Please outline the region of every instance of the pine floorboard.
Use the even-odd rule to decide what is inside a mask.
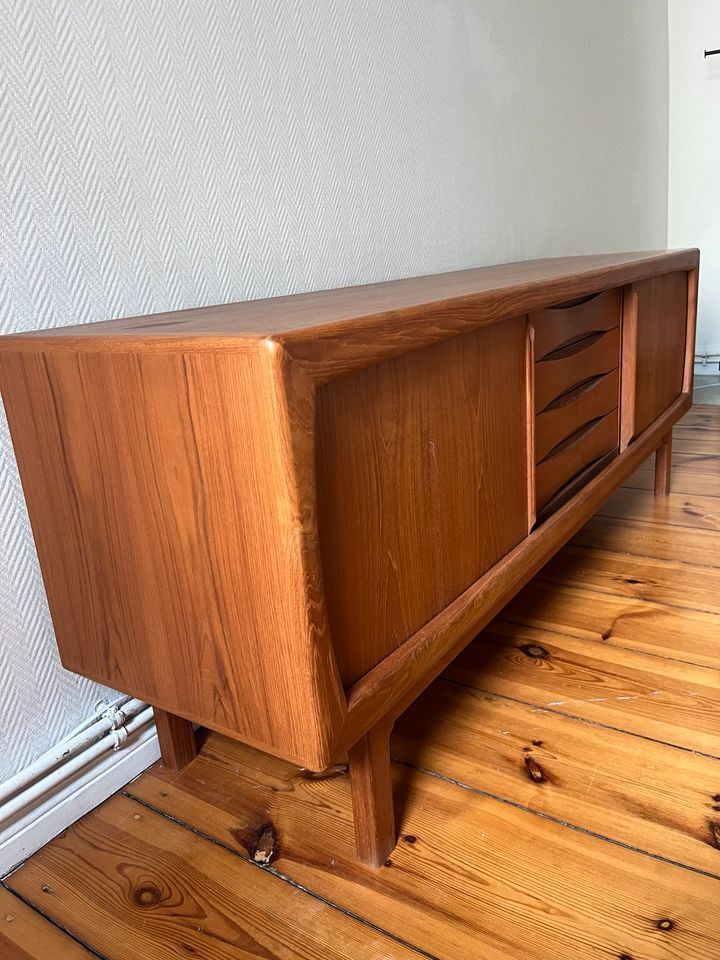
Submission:
[[[652,463],[645,464],[423,695],[396,725],[391,744],[400,841],[387,866],[375,871],[355,863],[348,780],[342,763],[319,779],[216,734],[206,735],[199,757],[178,775],[157,764],[41,850],[5,880],[0,892],[0,957],[4,960],[99,958],[227,960],[238,958],[434,958],[467,960],[718,960],[720,932],[716,919],[720,888],[720,407],[694,407],[675,430],[672,494],[662,501],[652,497]]]
[[[0,886],[0,959],[5,960],[92,960],[94,954],[48,920],[36,909],[28,905],[5,888]]]

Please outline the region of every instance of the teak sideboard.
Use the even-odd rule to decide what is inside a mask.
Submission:
[[[7,336],[0,341],[0,381],[63,664],[66,668],[153,703],[164,762],[176,769],[194,757],[193,721],[316,771],[348,755],[358,854],[368,864],[382,865],[395,842],[388,741],[393,721],[650,453],[656,452],[656,494],[669,489],[672,425],[691,405],[698,253],[697,249],[533,261],[344,289]]]

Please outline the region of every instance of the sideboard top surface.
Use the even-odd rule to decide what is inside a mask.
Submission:
[[[364,337],[387,334],[387,321],[417,320],[416,311],[436,305],[439,313],[472,309],[473,315],[461,322],[465,329],[611,286],[632,283],[660,273],[697,268],[699,254],[697,250],[651,251],[540,259],[275,298],[195,308],[140,317],[125,318],[30,332],[0,338],[0,350],[40,351],[45,349],[106,350],[182,349],[189,339],[208,341],[208,348],[239,347],[238,341],[274,340],[290,347],[312,339],[334,337],[362,330]]]

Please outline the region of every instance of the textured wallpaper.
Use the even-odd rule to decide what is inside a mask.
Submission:
[[[667,29],[665,0],[334,0],[3,0],[0,4],[0,329],[7,332],[413,275],[531,256],[664,246],[667,182]],[[52,744],[86,715],[103,690],[60,669],[14,460],[3,423],[0,436],[0,781]]]

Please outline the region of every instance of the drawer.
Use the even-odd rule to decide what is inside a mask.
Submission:
[[[598,375],[608,373],[618,368],[620,357],[620,331],[618,326],[606,332],[596,332],[552,351],[534,364],[535,386],[535,409],[537,414],[541,414],[551,402],[559,398],[569,390]]]
[[[536,467],[535,480],[537,509],[541,510],[560,489],[594,461],[604,456],[616,448],[618,443],[619,423],[617,406],[614,410],[585,424],[550,451]]]
[[[622,295],[620,289],[613,289],[594,296],[579,303],[548,308],[530,315],[530,320],[534,330],[534,352],[536,361],[542,359],[548,354],[592,334],[601,333],[619,326],[622,306]]]
[[[618,406],[619,392],[619,371],[615,369],[609,373],[597,375],[572,388],[553,401],[535,419],[535,462],[543,460],[554,447],[589,421],[608,413]]]

